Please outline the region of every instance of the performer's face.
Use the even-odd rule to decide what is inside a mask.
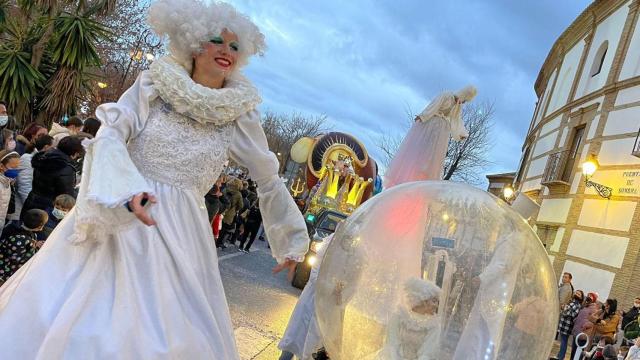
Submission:
[[[412,308],[412,311],[423,315],[433,315],[437,312],[439,304],[439,303],[438,299],[434,297],[421,302],[421,303],[417,305]]]
[[[237,35],[225,28],[220,35],[213,37],[208,43],[203,43],[201,52],[195,55],[195,67],[199,70],[216,77],[221,76],[225,77],[233,71],[237,62],[239,49],[239,44]]]

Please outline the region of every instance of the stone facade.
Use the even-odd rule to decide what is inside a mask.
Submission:
[[[638,22],[640,0],[596,0],[566,30],[554,44],[541,70],[535,85],[538,101],[523,148],[523,155],[516,178],[516,187],[542,206],[534,222],[535,228],[548,251],[558,278],[565,270],[573,273],[575,287],[588,291],[597,291],[603,296],[617,298],[623,309],[630,306],[634,297],[640,295],[640,282],[633,277],[640,275],[640,211],[636,211],[640,196],[640,158],[631,156],[640,126],[640,26]],[[595,156],[601,165],[590,180],[613,188],[613,195],[608,199],[603,198],[591,188],[587,188],[581,165],[589,155]]]

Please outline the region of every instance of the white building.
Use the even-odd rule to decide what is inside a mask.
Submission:
[[[588,291],[597,291],[602,298],[615,297],[626,307],[640,292],[640,211],[636,211],[640,197],[640,158],[632,155],[640,126],[640,47],[639,0],[596,0],[565,30],[552,47],[535,84],[538,101],[524,145],[522,159],[516,180],[516,187],[541,205],[535,221],[535,228],[548,251],[558,277],[566,270],[574,275],[574,287]],[[608,199],[599,195],[592,186],[588,188],[580,165],[590,156],[596,156],[600,166],[590,180],[612,188],[612,196]]]

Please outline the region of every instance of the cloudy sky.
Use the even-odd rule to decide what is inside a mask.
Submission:
[[[522,145],[536,101],[533,85],[542,64],[555,40],[591,0],[547,0],[525,1],[503,0],[453,0],[441,1],[407,0],[294,1],[228,0],[257,22],[266,36],[269,49],[264,57],[253,60],[245,72],[262,91],[265,99],[261,109],[284,113],[297,112],[312,115],[327,115],[331,128],[360,137],[375,158],[383,157],[375,142],[383,132],[398,134],[405,130],[407,108],[416,114],[439,92],[474,84],[479,90],[478,101],[493,101],[496,109],[493,132],[495,143],[489,156],[493,164],[485,173],[513,171],[517,167]]]

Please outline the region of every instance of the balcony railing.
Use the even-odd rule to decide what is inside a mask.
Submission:
[[[569,150],[563,150],[565,151],[560,151],[550,154],[544,172],[542,181],[542,185],[548,186],[553,185],[569,185],[568,177],[572,174],[566,174],[565,170],[567,161],[569,154]]]
[[[632,152],[632,154],[633,156],[640,157],[640,129],[636,138]]]

